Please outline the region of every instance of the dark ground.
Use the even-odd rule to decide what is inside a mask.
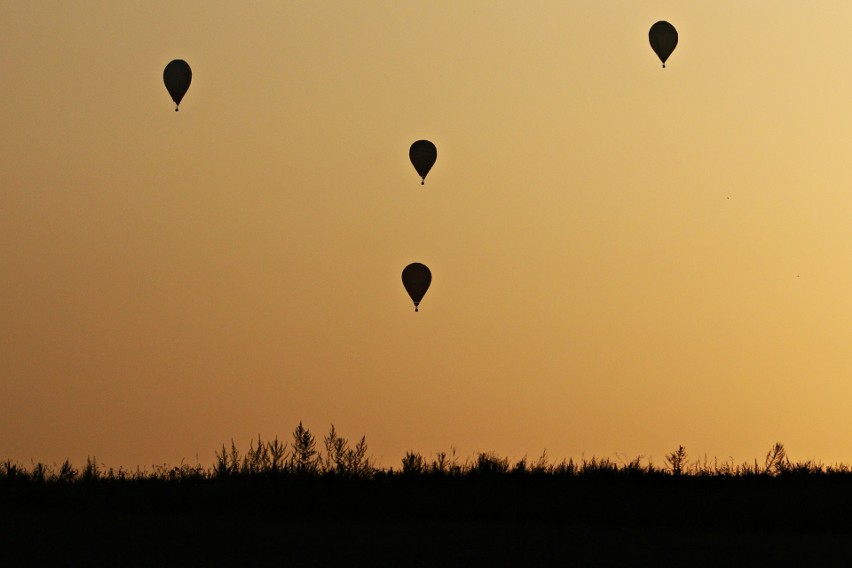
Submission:
[[[175,565],[376,566],[526,566],[615,565],[700,566],[763,565],[788,566],[852,565],[852,480],[849,476],[704,478],[690,477],[533,478],[424,477],[413,479],[399,476],[368,480],[326,478],[286,479],[244,478],[190,481],[106,481],[63,483],[6,482],[0,485],[0,566],[76,565],[149,566]]]

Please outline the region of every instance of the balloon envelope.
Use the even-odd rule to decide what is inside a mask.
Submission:
[[[192,74],[190,66],[183,60],[176,59],[170,62],[165,68],[163,74],[163,81],[171,97],[176,105],[176,110],[191,84]]]
[[[421,185],[425,184],[425,178],[428,173],[435,163],[437,158],[437,150],[435,145],[431,142],[427,140],[417,140],[411,146],[409,152],[410,159],[415,169],[422,179]]]
[[[432,276],[429,268],[420,263],[412,263],[405,267],[402,273],[402,280],[405,288],[414,303],[415,311],[419,311],[419,304],[430,286]]]
[[[665,68],[665,62],[674,50],[678,42],[678,34],[674,26],[665,21],[657,21],[651,28],[649,32],[649,38],[652,48],[662,62]]]

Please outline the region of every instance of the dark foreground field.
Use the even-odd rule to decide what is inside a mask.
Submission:
[[[410,478],[385,476],[368,479],[314,478],[296,479],[240,478],[189,482],[133,481],[62,484],[5,483],[0,491],[2,548],[0,565],[168,565],[409,566],[624,565],[814,565],[852,562],[852,479],[804,477],[718,478],[613,476],[609,478],[541,478],[505,476],[493,477]]]
[[[776,443],[762,463],[690,463],[682,446],[667,456],[664,468],[635,461],[617,464],[605,459],[549,463],[545,455],[532,464],[483,453],[463,463],[441,452],[431,461],[409,452],[398,470],[377,468],[368,460],[364,438],[352,447],[332,429],[323,439],[324,453],[308,430],[299,425],[290,443],[256,441],[244,455],[223,446],[213,467],[189,466],[155,468],[151,471],[104,470],[92,457],[80,471],[67,462],[54,468],[35,463],[30,469],[7,461],[0,463],[0,566],[168,566],[537,566],[793,566],[852,565],[852,467],[790,462],[782,445]]]

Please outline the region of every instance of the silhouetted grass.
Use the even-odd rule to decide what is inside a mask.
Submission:
[[[66,460],[62,465],[0,463],[0,535],[5,535],[17,560],[30,565],[61,558],[50,553],[57,542],[76,555],[95,549],[103,553],[94,563],[105,563],[124,550],[136,550],[141,564],[158,564],[150,555],[152,549],[186,561],[257,561],[276,554],[280,565],[396,565],[421,566],[473,564],[508,565],[533,559],[568,558],[565,545],[573,546],[570,557],[597,564],[654,562],[680,551],[692,566],[732,562],[723,552],[732,546],[742,558],[789,563],[791,559],[809,563],[852,556],[852,469],[848,465],[790,461],[782,443],[775,444],[759,462],[693,460],[681,445],[659,466],[641,458],[612,460],[598,457],[552,461],[545,452],[535,460],[512,460],[489,451],[461,460],[453,450],[427,457],[409,450],[398,467],[377,467],[368,454],[365,438],[350,442],[333,428],[319,440],[300,423],[288,441],[255,439],[243,453],[233,441],[219,449],[211,467],[184,464],[131,470],[108,468],[90,456],[79,470]],[[455,556],[434,556],[442,545]]]
[[[321,448],[314,435],[300,423],[294,431],[290,442],[281,442],[277,436],[272,441],[250,440],[247,451],[242,453],[233,440],[215,453],[215,462],[212,467],[182,463],[177,466],[153,465],[151,469],[128,470],[108,468],[90,455],[82,469],[77,469],[67,460],[57,467],[38,462],[29,467],[7,460],[0,463],[0,483],[84,483],[130,481],[208,481],[234,478],[337,477],[364,479],[401,477],[471,477],[476,478],[500,476],[539,478],[544,477],[724,477],[728,478],[809,476],[813,477],[852,476],[852,466],[843,463],[830,465],[812,461],[791,462],[782,443],[774,444],[761,463],[708,460],[690,462],[685,448],[681,446],[666,456],[664,467],[638,457],[626,462],[594,457],[576,462],[572,459],[552,462],[545,452],[532,463],[526,457],[514,462],[493,452],[483,452],[463,461],[454,453],[439,452],[431,459],[411,450],[403,456],[400,467],[378,468],[367,453],[366,439],[362,437],[353,445],[338,433],[333,425],[323,438]]]

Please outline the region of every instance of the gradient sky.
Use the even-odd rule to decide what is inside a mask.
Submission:
[[[214,449],[233,438],[244,449],[255,436],[288,438],[299,420],[320,435],[333,423],[345,437],[365,436],[378,463],[395,466],[408,449],[428,455],[455,447],[462,457],[487,450],[510,456],[650,457],[661,465],[665,453],[683,443],[691,456],[752,461],[781,440],[793,458],[852,462],[852,163],[848,155],[852,138],[852,3],[845,0],[569,1],[500,2],[467,0],[321,2],[9,1],[0,5],[0,459],[80,462],[89,454],[109,465],[212,463]],[[162,68],[175,57],[190,62],[194,78],[178,114],[162,83]],[[399,279],[402,268],[413,261],[429,265],[434,281],[416,315]],[[649,26],[662,18],[677,26],[681,40],[664,71],[648,43]],[[421,137],[435,142],[439,157],[423,188],[407,158],[408,146]]]

